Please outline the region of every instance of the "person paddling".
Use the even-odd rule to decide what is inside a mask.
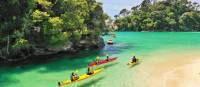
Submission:
[[[71,81],[75,81],[79,79],[79,77],[76,73],[72,72],[71,77]]]
[[[109,55],[107,53],[106,57],[107,59],[105,60],[109,61]]]
[[[133,56],[132,61],[132,63],[135,63],[137,60],[135,56]]]
[[[98,55],[96,58],[96,64],[98,64],[100,60],[100,57]]]
[[[88,67],[87,74],[87,75],[91,75],[95,72],[94,71],[92,67]]]

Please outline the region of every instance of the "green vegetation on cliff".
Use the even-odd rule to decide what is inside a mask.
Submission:
[[[118,26],[118,30],[121,31],[200,31],[200,6],[198,3],[191,2],[187,0],[167,0],[156,2],[152,2],[149,0],[144,0],[140,5],[133,7],[132,7],[131,11],[124,9],[121,10],[120,14],[115,16],[116,17],[115,24],[116,25]]]
[[[101,3],[99,3],[94,0],[1,0],[0,3],[0,59],[12,61],[16,60],[23,59],[31,55],[36,51],[43,49],[49,51],[57,49],[67,47],[71,43],[75,43],[85,38],[93,38],[97,37],[104,32],[106,27],[105,24],[106,15],[103,12],[102,8]]]

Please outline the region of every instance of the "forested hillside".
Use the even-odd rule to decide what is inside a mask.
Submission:
[[[102,4],[93,0],[0,0],[0,59],[3,61],[17,61],[24,60],[29,57],[33,55],[47,55],[56,53],[62,51],[71,51],[76,52],[80,50],[83,50],[91,48],[98,48],[103,45],[103,41],[99,36],[106,30],[105,21],[107,15],[105,15],[102,8]]]
[[[118,27],[118,30],[121,31],[200,31],[200,6],[198,3],[192,2],[188,0],[166,0],[155,2],[151,2],[155,0],[144,0],[140,5],[132,7],[132,8],[130,11],[126,9],[122,9],[120,13],[114,17],[116,17],[115,23]]]

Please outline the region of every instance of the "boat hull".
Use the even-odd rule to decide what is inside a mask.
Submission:
[[[75,81],[67,80],[65,80],[57,83],[59,84],[57,85],[62,86],[67,85],[73,83],[78,82],[82,80],[90,78],[95,75],[101,72],[103,69],[97,69],[97,71],[96,69],[92,75],[89,75],[86,74],[79,76],[79,79]]]
[[[117,57],[113,58],[111,58],[107,61],[108,60],[100,60],[99,63],[93,62],[87,65],[90,66],[94,66],[104,64],[117,60]]]

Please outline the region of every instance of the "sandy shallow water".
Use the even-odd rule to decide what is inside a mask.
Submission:
[[[200,87],[200,51],[197,50],[193,51],[195,50],[191,51],[175,51],[173,52],[169,51],[165,51],[155,52],[148,61],[143,61],[139,67],[137,67],[138,73],[137,72],[134,79],[135,85],[135,87]]]

